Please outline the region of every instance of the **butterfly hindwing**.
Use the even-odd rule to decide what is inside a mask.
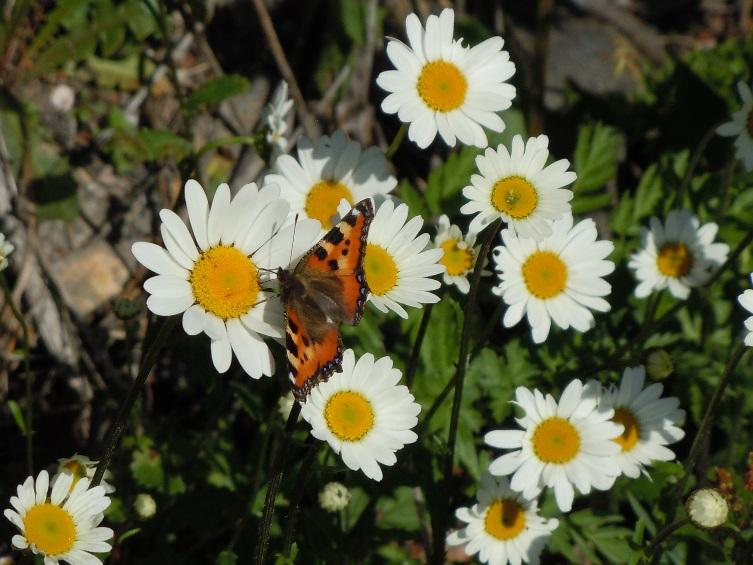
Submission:
[[[341,370],[343,346],[338,326],[339,323],[357,324],[361,317],[368,293],[363,264],[369,226],[374,214],[372,202],[368,199],[360,202],[303,257],[292,272],[280,270],[278,274],[286,317],[286,342],[289,373],[293,392],[298,401],[303,401],[314,386],[330,377],[333,372]]]

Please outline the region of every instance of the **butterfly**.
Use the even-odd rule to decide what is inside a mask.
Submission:
[[[293,393],[297,400],[304,401],[311,390],[320,382],[326,381],[334,371],[341,372],[343,346],[339,328],[340,322],[355,326],[360,321],[369,291],[365,278],[363,265],[369,228],[374,215],[373,204],[369,198],[359,202],[315,245],[301,259],[291,272],[280,268],[277,273],[286,320],[286,344],[289,374]]]

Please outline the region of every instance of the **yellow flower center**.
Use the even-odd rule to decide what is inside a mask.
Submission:
[[[399,273],[396,263],[390,254],[383,248],[376,244],[368,244],[365,254],[364,263],[365,278],[370,291],[374,294],[380,296],[385,294],[397,285]]]
[[[257,267],[251,259],[234,246],[217,246],[203,253],[195,264],[190,279],[194,297],[204,309],[224,320],[241,317],[255,305],[260,289]]]
[[[559,295],[566,287],[568,276],[568,267],[557,254],[549,251],[538,251],[531,254],[522,266],[522,274],[527,288],[531,294],[541,299],[548,299]]]
[[[83,465],[77,461],[71,460],[66,463],[62,466],[62,470],[72,475],[73,479],[69,492],[72,491],[77,482],[86,475],[86,471]]]
[[[467,91],[467,81],[463,73],[454,64],[440,60],[425,64],[417,80],[417,89],[420,96],[427,106],[436,111],[447,112],[454,110],[461,106],[465,99]]]
[[[522,532],[526,524],[524,509],[517,501],[513,500],[502,499],[494,502],[488,507],[484,521],[485,529],[488,534],[501,541],[504,541],[515,538]]]
[[[623,452],[629,452],[633,449],[640,439],[640,426],[638,420],[632,412],[625,408],[617,408],[612,419],[615,423],[624,425],[624,432],[619,437],[612,439],[621,446]]]
[[[23,519],[25,530],[25,536],[31,546],[35,546],[38,550],[46,555],[53,556],[68,552],[73,548],[76,537],[76,527],[71,515],[60,507],[52,504],[48,503],[32,507]]]
[[[459,241],[450,239],[440,244],[440,248],[445,252],[439,261],[446,269],[449,276],[459,276],[464,274],[472,269],[474,260],[473,256],[472,249],[466,246],[461,247]]]
[[[360,393],[352,391],[342,391],[336,393],[328,400],[324,412],[325,419],[331,432],[342,441],[359,441],[374,427],[374,412],[370,401]]]
[[[660,272],[666,276],[675,278],[679,278],[685,276],[689,272],[693,265],[694,259],[692,254],[687,246],[681,243],[667,243],[660,249],[657,260],[657,265]]]
[[[526,218],[536,209],[538,202],[538,198],[536,190],[532,183],[520,176],[510,176],[496,182],[493,187],[491,195],[491,200],[492,204],[499,212],[504,213],[515,219],[522,219]]]
[[[545,420],[537,426],[532,437],[533,450],[537,457],[545,463],[564,464],[576,457],[580,451],[580,435],[573,425],[568,420],[557,417],[553,417]]]
[[[342,183],[332,180],[322,180],[314,185],[309,191],[306,199],[305,210],[308,217],[319,220],[323,227],[326,229],[332,228],[332,217],[337,214],[337,208],[342,199],[346,199],[349,204],[353,205],[353,197],[349,189]]]

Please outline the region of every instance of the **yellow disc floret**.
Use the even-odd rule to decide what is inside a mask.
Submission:
[[[548,251],[538,251],[531,254],[522,266],[522,274],[528,291],[533,295],[541,299],[549,299],[558,295],[566,288],[568,277],[568,271],[567,266],[558,254]]]
[[[621,424],[625,427],[622,435],[612,439],[621,446],[623,452],[628,452],[633,449],[640,439],[640,426],[638,421],[634,414],[625,408],[617,408],[612,419],[615,423]]]
[[[693,255],[687,246],[681,243],[667,243],[660,248],[657,260],[657,265],[659,270],[663,275],[674,278],[680,278],[688,274],[692,267],[694,260]]]
[[[337,208],[343,198],[347,200],[349,204],[353,205],[353,196],[347,186],[335,180],[322,180],[314,185],[309,191],[306,198],[305,210],[308,217],[319,220],[323,227],[326,229],[332,228],[332,217],[337,214]]]
[[[371,292],[378,296],[384,295],[397,285],[399,272],[396,263],[390,254],[382,247],[376,244],[367,244],[364,260],[364,268],[366,281]]]
[[[217,246],[203,253],[195,264],[190,277],[190,281],[195,299],[207,311],[224,320],[238,318],[244,315],[256,304],[260,289],[257,267],[252,260],[238,249],[231,246]]]
[[[491,196],[491,202],[496,210],[518,220],[524,219],[531,215],[536,209],[538,202],[538,196],[535,188],[532,183],[520,176],[511,176],[500,180],[495,183],[492,189]]]
[[[484,523],[485,530],[488,534],[501,541],[509,540],[517,537],[523,530],[526,524],[525,513],[523,507],[515,500],[502,499],[492,502],[486,512]]]
[[[324,417],[331,432],[342,441],[359,441],[374,427],[374,410],[369,400],[359,392],[349,391],[339,391],[328,400],[324,412]]]
[[[48,503],[34,506],[26,513],[23,519],[26,538],[31,546],[35,546],[40,552],[50,556],[54,556],[68,552],[73,548],[76,538],[76,528],[73,518],[67,511],[56,505]]]
[[[536,428],[532,437],[533,450],[538,458],[545,463],[564,464],[576,457],[580,451],[581,440],[578,431],[566,418],[552,417],[541,422]]]
[[[448,239],[440,244],[440,248],[445,252],[439,261],[445,267],[449,276],[460,276],[465,274],[473,268],[474,259],[473,250],[463,243],[454,239]]]
[[[443,112],[449,112],[461,106],[465,100],[468,86],[465,75],[459,70],[457,66],[449,62],[439,60],[425,64],[417,80],[417,88],[419,95],[427,106],[433,110]]]

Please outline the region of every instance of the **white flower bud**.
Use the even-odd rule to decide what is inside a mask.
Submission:
[[[318,497],[320,505],[326,512],[337,512],[346,508],[350,500],[351,495],[348,489],[342,484],[338,482],[330,482],[321,490]]]
[[[147,519],[151,517],[156,513],[157,507],[155,500],[150,494],[141,493],[134,499],[133,507],[138,516],[142,519]]]
[[[690,496],[687,502],[686,507],[689,517],[693,524],[700,528],[709,529],[717,528],[725,523],[728,517],[729,510],[728,503],[718,491],[712,488],[703,488],[693,492]]]

